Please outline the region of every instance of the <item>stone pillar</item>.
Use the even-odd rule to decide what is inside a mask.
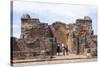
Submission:
[[[73,43],[71,34],[69,34],[68,39],[68,44],[67,42],[68,48],[69,53],[73,53]]]

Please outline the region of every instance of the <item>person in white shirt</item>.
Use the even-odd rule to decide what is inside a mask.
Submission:
[[[65,46],[62,42],[62,52],[64,56],[65,54]]]

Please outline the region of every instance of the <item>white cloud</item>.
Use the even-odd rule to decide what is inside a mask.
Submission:
[[[18,31],[17,33],[13,33],[13,37],[20,38],[20,33]]]
[[[21,28],[20,30],[21,26],[20,28],[19,24],[13,24],[12,27],[12,36],[19,38],[20,38]]]
[[[54,14],[59,16],[74,17],[83,17],[84,15],[88,15],[92,10],[93,12],[93,8],[96,8],[94,6],[84,5],[71,5],[67,4],[69,5],[65,4],[57,4],[51,3],[53,4],[47,3],[40,3],[34,2],[36,3],[32,2],[28,2],[20,1],[22,2],[18,1],[15,1],[14,4],[14,11],[16,11],[22,14],[25,13],[29,13],[36,12],[40,13],[38,12],[44,11],[45,14],[48,10],[48,12],[52,12]]]

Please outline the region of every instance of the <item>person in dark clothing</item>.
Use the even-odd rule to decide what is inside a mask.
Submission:
[[[58,43],[57,48],[57,54],[59,57],[60,49],[60,45]]]
[[[69,48],[65,47],[66,55],[68,55],[68,49]]]

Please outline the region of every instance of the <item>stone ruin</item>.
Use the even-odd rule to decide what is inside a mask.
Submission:
[[[18,54],[16,53],[21,53],[26,52],[26,54],[34,56],[37,55],[41,54],[43,52],[47,55],[52,55],[50,54],[55,55],[56,53],[56,51],[57,43],[62,44],[62,43],[68,48],[68,52],[74,54],[81,54],[86,53],[84,52],[88,49],[95,50],[97,49],[97,37],[98,36],[94,35],[92,27],[92,19],[90,17],[86,16],[82,19],[76,19],[76,23],[70,24],[66,24],[60,21],[57,21],[52,24],[53,25],[49,25],[46,23],[42,23],[38,20],[40,19],[32,18],[27,14],[21,17],[21,34],[20,39],[12,40],[13,41],[12,44],[13,45],[12,50],[11,50],[14,56],[12,57],[18,57]],[[17,42],[15,43],[13,43],[13,42]],[[16,44],[16,48],[15,46]]]

